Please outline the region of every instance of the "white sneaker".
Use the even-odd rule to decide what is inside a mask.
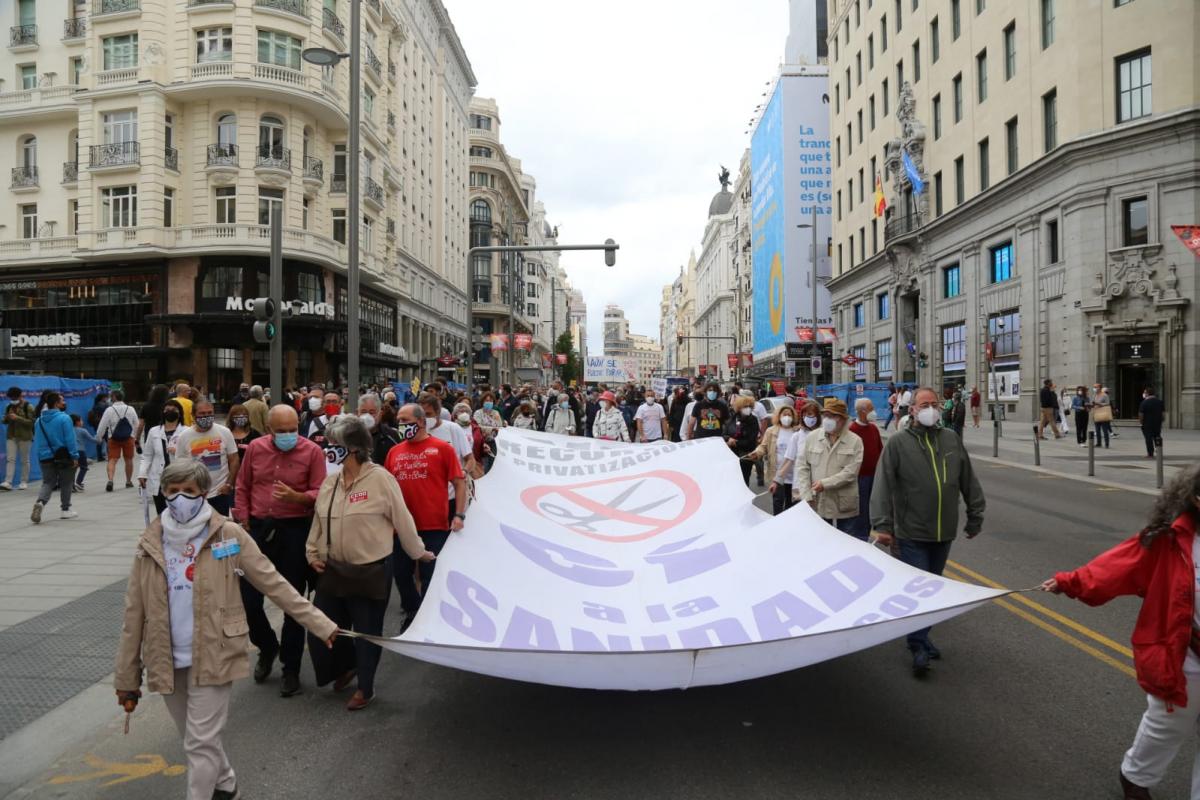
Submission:
[[[77,512],[68,509],[61,512],[60,519],[74,519],[79,516]]]
[[[5,480],[6,481],[0,482],[0,489],[7,491],[13,488],[9,481]]]
[[[20,490],[27,490],[28,488],[28,484],[23,481],[16,487]]]

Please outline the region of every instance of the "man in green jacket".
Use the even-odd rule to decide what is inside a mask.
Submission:
[[[31,451],[35,416],[33,407],[23,396],[22,390],[17,385],[9,388],[6,394],[9,401],[3,416],[3,422],[6,427],[6,451],[7,461],[12,470],[11,480],[1,475],[0,489],[11,490],[15,484],[22,490],[27,488],[31,463]]]
[[[940,427],[941,403],[937,393],[931,388],[921,388],[914,395],[911,410],[912,422],[888,439],[877,469],[870,504],[871,521],[881,543],[890,546],[897,540],[901,560],[910,565],[941,576],[958,528],[958,494],[962,496],[967,507],[966,536],[971,539],[981,531],[985,506],[984,495],[961,440],[953,431]],[[930,659],[940,658],[940,652],[930,640],[928,627],[908,635],[907,642],[913,657],[913,673],[920,676],[928,670]]]

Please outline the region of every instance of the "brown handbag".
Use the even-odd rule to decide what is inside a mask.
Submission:
[[[1093,413],[1093,421],[1098,423],[1105,422],[1111,422],[1113,418],[1112,407],[1109,405],[1095,407]]]
[[[329,557],[331,550],[331,528],[332,508],[340,480],[334,482],[334,487],[327,510],[326,532],[327,540],[327,553],[324,572],[320,574],[317,585],[317,591],[335,597],[357,596],[379,601],[388,599],[390,593],[391,583],[386,564],[386,558],[366,564],[357,564],[341,561],[336,561]]]

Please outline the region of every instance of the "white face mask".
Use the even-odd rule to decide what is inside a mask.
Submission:
[[[740,410],[741,416],[745,417],[752,416],[753,410],[747,407]]]
[[[818,419],[814,416],[805,416],[803,419],[804,425],[808,428],[813,428],[817,425]]]
[[[611,407],[609,401],[605,400],[600,400],[600,408],[603,410],[607,410]]]
[[[927,407],[920,409],[917,413],[917,421],[922,425],[926,427],[934,427],[939,421],[941,416],[937,408],[931,407]]]
[[[373,430],[376,426],[376,421],[374,416],[369,413],[361,413],[359,416],[360,420],[364,423],[368,430]]]
[[[867,413],[867,418],[868,422],[872,422],[872,423],[877,421],[877,413],[873,410]]]
[[[462,412],[457,415],[457,419],[460,424],[465,426],[469,424],[471,419],[470,413]]]
[[[782,427],[789,428],[794,425],[794,418],[790,415],[785,415],[780,417],[780,423]]]
[[[204,506],[206,499],[203,495],[196,496],[180,493],[166,499],[168,510],[172,518],[179,524],[186,524],[196,517]]]
[[[440,417],[425,417],[425,424],[427,429],[431,429],[436,427],[440,422]]]
[[[308,406],[311,411],[315,412],[320,410],[323,406],[323,402],[321,398],[313,397],[308,400]]]
[[[827,433],[834,433],[840,428],[840,420],[828,417],[822,417],[822,428]]]

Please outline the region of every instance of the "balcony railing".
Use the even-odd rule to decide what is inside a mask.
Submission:
[[[323,181],[323,161],[314,157],[306,156],[304,159],[304,167],[303,178],[318,181]]]
[[[140,147],[137,141],[126,141],[90,146],[89,161],[90,168],[99,168],[140,164]]]
[[[921,225],[920,217],[915,214],[912,215],[896,216],[886,222],[885,227],[885,241],[915,232]]]
[[[15,189],[24,188],[31,188],[39,186],[38,166],[24,166],[12,168],[12,177],[11,188]]]
[[[378,77],[382,75],[382,62],[376,55],[370,46],[366,47],[367,65],[375,74]]]
[[[138,78],[140,69],[136,66],[123,68],[113,69],[98,72],[96,75],[96,86],[106,86],[124,83],[135,82]]]
[[[200,6],[221,4],[226,5],[231,5],[234,0],[189,0],[188,5],[190,7],[196,7]]]
[[[77,182],[79,172],[78,161],[68,161],[63,163],[63,174],[62,183],[73,183]]]
[[[234,167],[238,167],[238,149],[236,144],[212,144],[207,147],[207,158],[206,165],[211,167],[215,166]]]
[[[269,8],[297,15],[298,16],[307,17],[307,4],[306,0],[255,0],[255,5],[259,7]]]
[[[378,206],[382,207],[384,203],[384,191],[382,186],[369,177],[363,177],[363,193],[365,199],[375,202]]]
[[[304,88],[308,86],[304,73],[299,70],[270,64],[254,63],[254,78],[264,80],[268,80]]]
[[[17,47],[37,44],[37,25],[33,24],[12,26],[10,34],[10,47]]]
[[[345,175],[340,175],[336,173],[332,175],[330,183],[330,193],[345,193],[347,189],[347,179]]]
[[[290,149],[277,146],[260,145],[256,150],[256,167],[285,170],[290,171],[291,167],[291,153]]]
[[[213,80],[232,77],[233,73],[233,65],[231,61],[211,61],[213,62],[195,63],[190,66],[191,72],[191,76],[193,80]]]
[[[94,16],[108,14],[136,11],[140,11],[140,0],[100,0],[94,6]]]
[[[87,19],[83,17],[71,19],[65,19],[63,22],[63,39],[76,39],[85,37],[87,33]]]
[[[164,162],[166,168],[176,172],[179,172],[178,159],[178,149],[170,147],[165,147],[164,152]]]
[[[323,8],[323,28],[332,33],[341,40],[345,41],[345,27],[334,11],[328,8]]]

